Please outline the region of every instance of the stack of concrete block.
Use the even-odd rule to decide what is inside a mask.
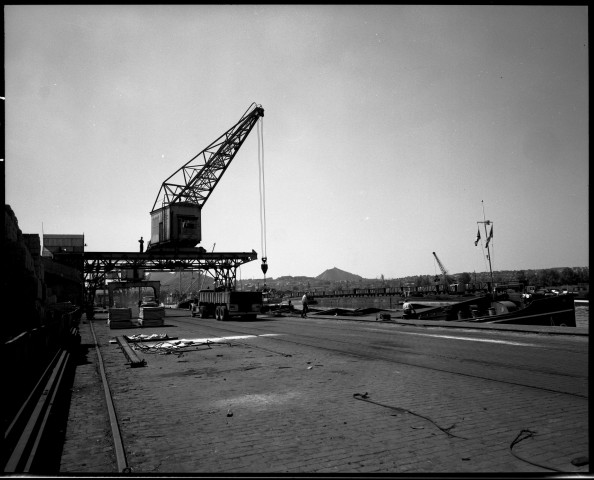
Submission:
[[[39,257],[41,254],[41,247],[40,238],[38,234],[23,234],[22,236],[25,244],[33,257]]]
[[[132,317],[132,312],[131,308],[109,308],[107,323],[110,329],[132,328],[136,325],[131,321]]]
[[[164,324],[165,311],[164,307],[141,307],[139,317],[139,324],[143,327],[154,327],[163,326]]]
[[[38,281],[37,282],[37,298],[38,298],[45,302],[47,299],[47,289],[45,283],[45,272],[41,254],[41,244],[39,234],[23,234],[24,241],[31,255],[33,263],[33,268]]]
[[[5,205],[5,240],[8,242],[18,242],[21,237],[22,239],[22,234],[18,226],[18,222],[15,215],[13,211],[9,205]]]
[[[14,307],[18,308],[19,314],[11,324],[7,326],[5,334],[16,335],[24,331],[41,326],[45,323],[46,289],[44,281],[44,272],[41,263],[41,248],[39,234],[23,234],[20,230],[16,216],[9,205],[5,205],[5,220],[3,258],[3,283],[2,288],[7,299],[9,299]]]

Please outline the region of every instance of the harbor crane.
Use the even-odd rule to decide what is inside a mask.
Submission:
[[[151,236],[146,251],[178,250],[182,248],[193,248],[201,242],[201,210],[233,159],[259,119],[264,116],[264,110],[261,105],[253,103],[234,126],[230,128],[198,154],[181,167],[163,182],[151,211]],[[199,247],[201,252],[205,250]]]
[[[449,291],[449,286],[450,284],[447,275],[448,273],[446,269],[439,259],[435,252],[432,252],[442,273],[444,284],[446,291]],[[437,281],[437,276],[436,279]]]
[[[97,289],[105,286],[108,275],[126,272],[126,282],[111,282],[110,286],[117,283],[128,288],[135,287],[143,288],[147,284],[143,280],[145,272],[174,270],[188,268],[212,272],[216,288],[242,296],[240,292],[234,292],[236,283],[236,270],[243,264],[259,258],[256,252],[207,252],[205,248],[196,246],[201,242],[201,209],[253,128],[258,125],[259,139],[258,150],[261,180],[263,184],[263,171],[261,151],[263,127],[259,121],[265,114],[261,105],[252,103],[237,122],[202,151],[177,170],[163,182],[151,211],[151,235],[145,252],[143,237],[140,241],[140,252],[86,252],[71,259],[67,253],[60,254],[68,261],[80,261],[84,276],[84,290],[87,315],[92,319],[95,294]],[[261,184],[261,227],[263,231],[265,225],[263,188]],[[265,244],[263,239],[262,271],[267,270]],[[155,297],[159,297],[159,282],[149,282],[155,291]],[[231,309],[232,305],[227,301],[226,309]]]

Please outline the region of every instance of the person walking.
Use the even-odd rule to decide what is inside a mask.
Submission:
[[[308,305],[308,303],[307,292],[305,292],[302,298],[302,310],[301,317],[303,318],[307,317]]]

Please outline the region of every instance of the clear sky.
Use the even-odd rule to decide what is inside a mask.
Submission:
[[[314,275],[334,267],[369,278],[438,274],[433,250],[450,273],[488,271],[484,246],[473,244],[483,213],[494,225],[492,260],[494,271],[589,266],[588,8],[584,6],[224,5],[99,5],[71,6],[5,5],[6,203],[12,206],[23,233],[84,234],[88,251],[137,251],[139,237],[150,238],[150,211],[163,181],[235,123],[253,102],[264,106],[263,121],[268,277]],[[202,210],[202,247],[219,252],[257,251],[261,258],[257,131],[253,130]],[[262,278],[259,259],[243,266],[237,278]]]

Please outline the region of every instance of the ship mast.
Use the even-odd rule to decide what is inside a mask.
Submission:
[[[485,233],[485,237],[487,240],[486,249],[487,247],[487,258],[489,261],[489,266],[491,282],[489,288],[490,292],[493,292],[494,281],[493,280],[493,274],[491,260],[490,249],[489,247],[490,239],[487,232],[487,225],[492,225],[493,222],[485,219],[484,202],[481,200],[483,212],[483,221],[477,221],[477,224],[483,224]]]

